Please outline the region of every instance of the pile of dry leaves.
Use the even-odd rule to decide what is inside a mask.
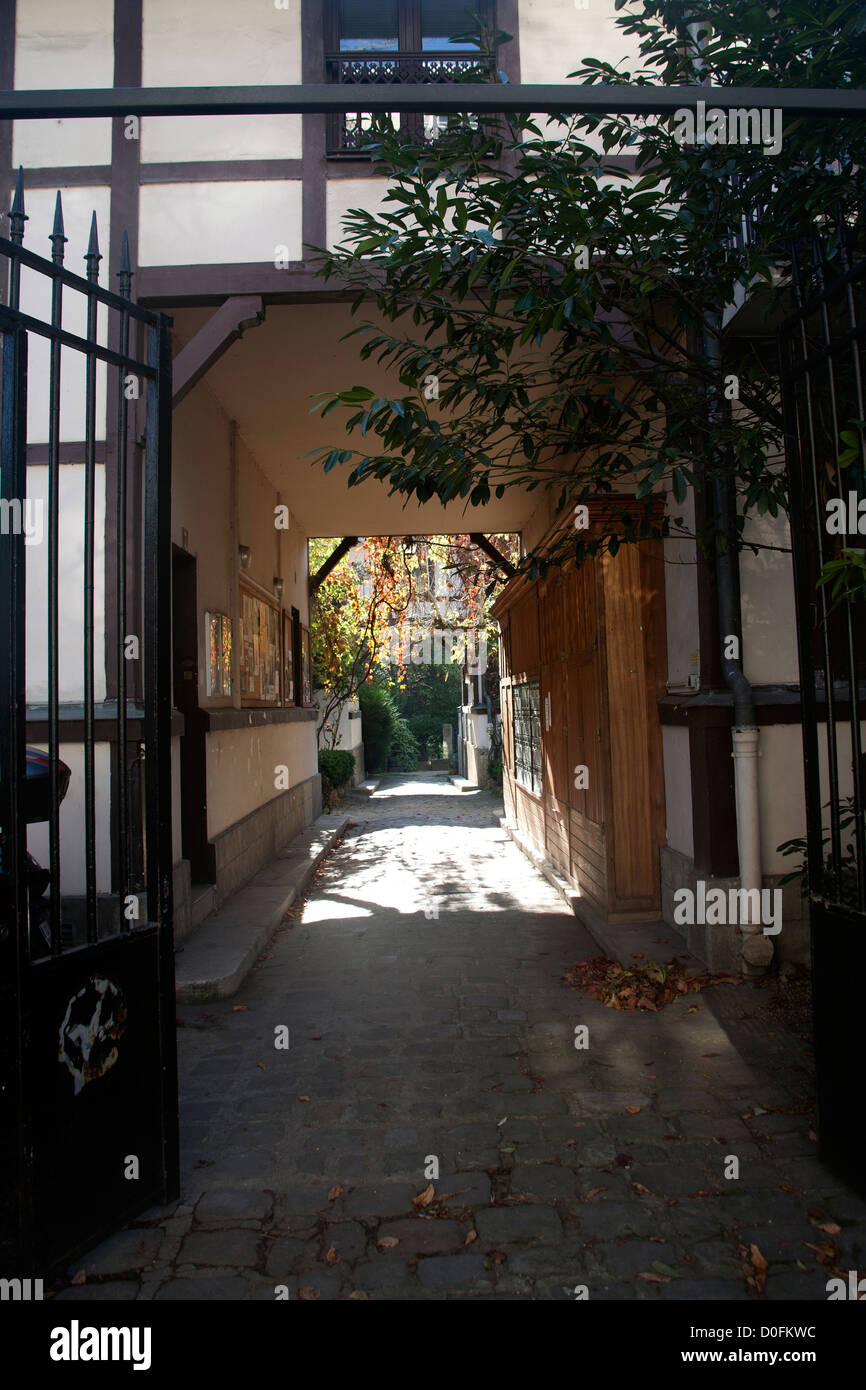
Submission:
[[[591,957],[578,963],[563,976],[563,983],[575,988],[584,990],[611,1008],[627,1011],[642,1009],[657,1011],[685,994],[698,992],[712,985],[727,983],[738,984],[739,980],[729,975],[706,973],[688,975],[685,965],[673,958],[667,965],[650,960],[643,964],[627,968],[611,958]]]

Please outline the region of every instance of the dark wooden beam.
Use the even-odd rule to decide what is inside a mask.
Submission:
[[[499,568],[503,570],[507,578],[511,578],[517,572],[514,566],[483,533],[470,533],[470,540]]]
[[[315,594],[322,583],[349,550],[357,544],[359,538],[354,536],[347,536],[342,539],[314,575],[309,579],[309,588],[311,596]]]
[[[265,313],[261,296],[232,296],[225,301],[173,360],[173,377],[172,404],[178,405],[245,329],[262,323]]]

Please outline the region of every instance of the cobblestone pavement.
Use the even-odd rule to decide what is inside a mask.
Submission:
[[[623,1014],[561,985],[563,971],[598,948],[498,826],[501,807],[491,794],[460,794],[443,778],[385,780],[375,797],[346,802],[354,825],[318,873],[302,915],[287,923],[236,997],[219,1004],[183,1005],[180,1031],[182,1198],[172,1207],[155,1209],[73,1266],[59,1299],[275,1299],[278,1286],[292,1299],[573,1299],[579,1285],[595,1300],[749,1299],[742,1254],[754,1245],[767,1262],[765,1298],[824,1300],[831,1269],[865,1269],[866,1206],[813,1156],[809,1054],[766,1008],[766,992],[747,984],[709,989],[652,1014]],[[415,1207],[432,1158],[440,1165],[431,1204]],[[577,1024],[589,1025],[589,1049],[573,1046]],[[275,1048],[275,1028],[289,1029],[289,1050]],[[739,1160],[739,1178],[723,1177],[730,1155]]]

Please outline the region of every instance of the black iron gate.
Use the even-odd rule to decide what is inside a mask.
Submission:
[[[807,823],[807,867],[811,922],[819,1142],[825,1158],[855,1186],[866,1188],[866,1091],[858,1028],[863,1012],[863,985],[866,956],[866,769],[862,720],[866,714],[866,420],[863,371],[866,342],[866,258],[853,228],[841,217],[810,244],[793,248],[793,287],[796,309],[779,330],[800,664]]]
[[[0,1140],[2,1275],[42,1276],[152,1202],[177,1195],[177,1102],[171,885],[170,320],[134,305],[126,235],[119,250],[118,294],[98,285],[100,254],[94,213],[83,278],[65,269],[63,216],[58,193],[49,261],[23,247],[25,213],[20,173],[7,238],[0,237],[0,410],[2,414],[0,576],[0,1026],[2,1037]]]

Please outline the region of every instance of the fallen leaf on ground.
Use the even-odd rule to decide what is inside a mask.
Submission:
[[[265,1064],[261,1062],[257,1063],[258,1068],[263,1070],[264,1071],[267,1069]]]
[[[337,1254],[334,1246],[331,1246],[328,1251],[325,1258],[327,1263],[332,1266],[339,1262],[340,1258]]]
[[[638,1277],[647,1282],[662,1284],[666,1284],[672,1281],[670,1277],[665,1275],[653,1272],[641,1272]]]
[[[587,1198],[592,1198],[607,1190],[607,1186],[599,1186],[590,1190],[587,1194]]]
[[[84,1270],[80,1270],[71,1278],[70,1283],[75,1286],[83,1285],[86,1281],[86,1273]]]
[[[634,1105],[627,1105],[624,1107],[626,1112],[633,1115],[641,1112],[641,1107]]]
[[[577,963],[562,978],[563,984],[585,991],[608,1007],[626,1011],[641,1009],[657,1011],[683,994],[698,992],[705,988],[723,983],[740,984],[741,980],[730,975],[705,972],[689,976],[685,965],[675,958],[665,965],[650,959],[643,965],[626,968],[612,958],[590,957]]]
[[[384,1236],[379,1239],[377,1243],[380,1247],[387,1248],[391,1248],[396,1247],[399,1243],[399,1239],[393,1236]]]
[[[434,1184],[430,1183],[427,1188],[413,1199],[413,1205],[418,1208],[425,1208],[433,1201],[435,1194]]]
[[[242,1011],[247,1011],[247,1006],[243,1005],[235,1005],[232,1010],[233,1012]]]
[[[747,1261],[743,1265],[743,1270],[746,1276],[746,1285],[750,1292],[762,1295],[765,1289],[768,1263],[757,1245],[752,1243],[749,1248]]]
[[[834,1236],[841,1233],[841,1227],[836,1223],[831,1221],[821,1222],[821,1221],[810,1217],[811,1224],[828,1235]]]
[[[633,1190],[640,1195],[652,1195],[650,1190],[642,1184],[638,1182],[633,1182],[631,1185]]]
[[[300,1102],[310,1102],[310,1097],[306,1095],[302,1095],[297,1097]]]
[[[464,1242],[464,1246],[473,1243],[477,1238],[477,1233],[474,1229],[468,1232]]]
[[[341,1196],[343,1191],[342,1185],[338,1183],[333,1185],[328,1194],[328,1200],[331,1201],[335,1200]]]
[[[310,1285],[306,1285],[301,1288],[298,1295],[301,1300],[310,1301],[319,1299],[321,1297],[320,1290],[315,1287]]]
[[[508,1118],[507,1116],[497,1122],[497,1127],[500,1127],[505,1124]]]
[[[348,1295],[348,1300],[369,1301],[369,1294],[362,1290],[355,1290]]]
[[[789,1184],[780,1184],[780,1190],[787,1192],[791,1194],[798,1195],[799,1193],[799,1189]]]
[[[670,1266],[660,1261],[652,1261],[652,1269],[656,1272],[671,1277],[677,1277],[677,1271]]]
[[[802,1242],[806,1247],[814,1251],[818,1257],[820,1263],[825,1264],[829,1262],[835,1262],[838,1257],[838,1251],[835,1242],[831,1240],[819,1244],[815,1244],[808,1242]]]
[[[506,1262],[508,1256],[503,1252],[498,1250],[488,1251],[489,1258],[496,1264],[500,1264]]]

